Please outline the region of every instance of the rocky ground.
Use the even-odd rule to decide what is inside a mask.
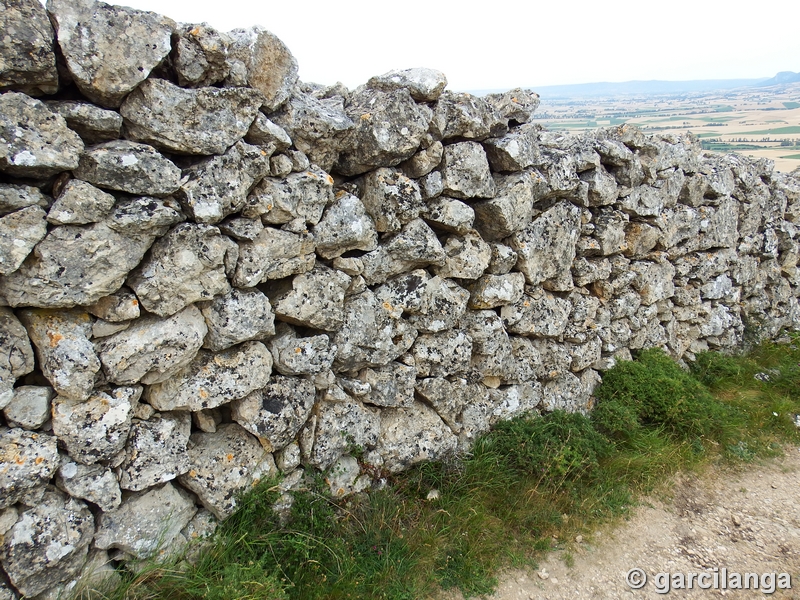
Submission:
[[[712,468],[701,475],[679,475],[665,492],[645,501],[626,522],[603,530],[553,554],[534,571],[513,571],[505,574],[492,600],[558,600],[640,598],[768,598],[800,599],[800,496],[797,492],[800,469],[800,448],[788,448],[785,457],[735,471],[725,468]],[[697,589],[674,589],[660,594],[654,581],[657,573],[699,573],[715,569],[743,573],[791,573],[793,590],[777,590],[768,596],[757,590]],[[632,590],[626,583],[626,573],[638,566],[649,576],[646,585],[641,590]],[[462,600],[461,594],[450,594],[446,600]]]

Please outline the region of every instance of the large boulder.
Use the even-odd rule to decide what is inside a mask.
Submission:
[[[283,293],[273,296],[274,311],[278,318],[293,324],[329,331],[335,331],[341,326],[344,316],[344,300],[351,278],[343,273],[318,264],[310,272],[298,275],[292,279],[291,289]]]
[[[383,467],[392,472],[401,471],[419,462],[440,459],[455,451],[457,444],[457,438],[433,409],[419,402],[414,402],[412,406],[405,408],[384,408],[381,413],[381,434],[378,440],[376,452],[383,460]]]
[[[249,340],[262,340],[275,334],[274,317],[269,299],[258,289],[244,290],[233,288],[229,293],[218,297],[212,301],[201,303],[201,310],[208,326],[208,333],[203,344],[205,348],[215,351],[219,351]]]
[[[119,483],[122,490],[141,491],[156,485],[170,481],[189,470],[189,463],[187,455],[187,448],[191,431],[191,417],[186,412],[160,413],[147,420],[133,419],[125,447],[125,457],[119,468],[120,478]]]
[[[368,81],[367,86],[373,89],[388,92],[400,89],[407,89],[414,100],[421,102],[435,102],[441,95],[448,83],[445,74],[437,70],[426,68],[414,68],[402,70],[394,70],[379,76],[374,76]]]
[[[58,90],[58,77],[55,54],[53,49],[54,37],[53,29],[43,6],[38,0],[3,0],[0,15],[0,31],[5,32],[0,41],[0,90],[13,89],[32,95],[51,94]]]
[[[378,237],[374,222],[360,199],[345,192],[336,194],[336,199],[326,208],[322,217],[313,229],[313,233],[317,252],[322,258],[328,259],[335,258],[351,250],[360,250],[368,252],[376,249],[378,244]]]
[[[56,437],[45,433],[28,431],[19,428],[9,429],[3,427],[0,431],[0,511],[29,497],[35,489],[46,485],[59,466],[59,457]]]

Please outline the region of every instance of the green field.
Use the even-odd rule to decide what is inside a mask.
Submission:
[[[749,136],[756,135],[764,135],[787,134],[796,134],[800,133],[800,126],[789,126],[785,127],[781,127],[772,129],[758,131],[754,131],[738,133],[738,132],[731,135],[745,135]]]
[[[794,154],[792,155],[782,156],[779,158],[787,159],[800,160],[800,154]]]
[[[800,108],[800,103],[798,102],[788,101],[790,102],[783,102],[782,104],[788,109]]]

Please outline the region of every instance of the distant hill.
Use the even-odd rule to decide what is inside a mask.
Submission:
[[[789,71],[778,72],[777,75],[769,79],[758,84],[758,87],[765,87],[769,86],[800,82],[800,73],[797,73]]]

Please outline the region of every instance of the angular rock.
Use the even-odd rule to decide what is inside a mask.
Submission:
[[[5,537],[0,555],[4,569],[15,588],[27,597],[32,597],[46,591],[58,583],[66,581],[76,576],[83,566],[94,531],[94,517],[84,503],[69,497],[50,487],[40,502],[22,513],[16,524]]]
[[[587,407],[587,403],[590,395],[584,388],[579,378],[571,373],[565,373],[559,377],[546,383],[543,390],[542,406],[546,411],[560,410],[564,410],[568,412],[577,412]]]
[[[182,154],[209,155],[220,155],[244,137],[255,118],[263,98],[256,90],[245,88],[216,88],[184,89],[162,79],[148,79],[126,98],[120,109],[124,122],[124,132],[129,139],[150,144],[162,150]]]
[[[84,181],[72,178],[64,187],[47,214],[47,222],[56,225],[80,225],[98,222],[104,219],[113,208],[116,200],[113,196],[99,189]]]
[[[440,171],[436,170],[420,178],[419,183],[423,199],[428,201],[441,195],[443,191],[443,186],[442,175]]]
[[[5,215],[30,206],[40,206],[47,210],[51,202],[48,198],[43,195],[39,189],[35,187],[0,183],[0,215]]]
[[[313,234],[317,252],[321,257],[326,259],[335,258],[350,250],[360,250],[368,252],[376,249],[378,244],[377,234],[373,220],[368,214],[361,200],[354,196],[345,192],[340,192],[325,211],[322,217],[313,229]]]
[[[538,353],[539,357],[539,362],[533,366],[536,376],[540,379],[551,380],[560,377],[569,372],[572,361],[572,357],[568,345],[560,343],[556,339],[539,338],[531,340],[532,345]]]
[[[114,6],[92,0],[48,0],[47,9],[56,31],[58,43],[71,77],[82,93],[92,101],[107,107],[118,107],[125,96],[140,84],[171,50],[171,37],[174,27],[174,22],[157,14],[119,6]],[[131,43],[136,39],[141,43]]]
[[[501,316],[509,331],[516,334],[540,337],[557,337],[563,333],[567,325],[567,321],[572,307],[569,301],[558,297],[544,290],[536,290],[525,293],[517,302],[504,306],[501,311]]]
[[[112,323],[117,323],[137,319],[140,315],[139,302],[135,295],[127,288],[123,288],[113,294],[104,297],[93,304],[87,307],[87,311],[91,314],[99,318]]]
[[[515,129],[501,137],[488,139],[484,142],[484,146],[488,160],[493,170],[497,172],[512,172],[521,171],[531,166],[542,164],[543,158],[539,146],[539,129],[536,125],[530,124]]]
[[[294,274],[305,273],[315,267],[314,238],[307,234],[298,234],[267,227],[252,242],[240,242],[240,253],[232,283],[235,287],[249,288],[269,279],[281,279]]]
[[[102,188],[120,191],[135,195],[145,195],[159,197],[165,197],[177,191],[181,184],[181,171],[172,162],[150,146],[125,140],[114,140],[88,148],[81,157],[79,167],[73,171],[76,177]]]
[[[473,208],[458,200],[446,197],[439,197],[427,202],[425,208],[421,214],[422,218],[432,227],[436,229],[455,233],[459,235],[464,235],[471,230],[476,216]]]
[[[444,140],[456,138],[471,140],[482,140],[490,136],[501,136],[508,130],[507,124],[483,98],[466,93],[456,93],[447,91],[442,94],[435,107],[435,112],[432,127],[437,136]]]
[[[366,89],[354,95],[346,109],[346,114],[355,124],[355,128],[347,132],[343,141],[343,151],[340,155],[336,164],[336,170],[344,175],[357,175],[379,167],[395,166],[415,153],[428,129],[432,112],[425,106],[416,104],[406,89],[399,89],[388,93]]]
[[[12,389],[16,379],[33,371],[34,367],[34,355],[27,332],[12,311],[4,307],[0,307],[0,407],[5,407],[11,399],[13,394]]]
[[[400,164],[401,169],[409,178],[416,179],[422,177],[428,174],[440,164],[444,152],[444,148],[441,142],[437,141],[428,147],[416,153],[412,157]]]
[[[273,297],[274,312],[279,319],[295,324],[328,331],[336,331],[343,321],[343,304],[346,291],[350,283],[350,277],[342,273],[318,264],[309,272],[296,276],[291,283],[291,290]]]
[[[638,276],[633,285],[640,295],[644,305],[649,305],[672,296],[675,290],[673,279],[675,275],[675,269],[670,262],[655,263],[642,261],[631,263],[631,270]]]
[[[170,482],[162,486],[140,493],[130,494],[119,508],[102,513],[98,520],[98,527],[94,542],[96,547],[102,549],[117,548],[138,558],[148,558],[161,548],[168,548],[172,542],[188,524],[197,511],[193,497],[187,492]]]
[[[82,464],[92,465],[100,461],[109,461],[124,448],[130,430],[134,408],[142,392],[141,386],[113,388],[108,391],[96,391],[86,401],[72,400],[58,396],[54,399],[52,405],[53,432],[64,445],[72,459]]]
[[[228,50],[229,40],[226,35],[220,33],[203,22],[202,24],[184,24],[180,26],[175,35],[178,41],[174,45],[172,64],[181,87],[199,87],[210,86],[224,80],[230,72],[230,65],[228,59]]]
[[[582,172],[579,175],[580,179],[588,184],[588,200],[589,206],[607,206],[614,203],[617,198],[618,190],[616,180],[601,166],[597,168]]]
[[[67,311],[33,310],[25,310],[20,312],[20,319],[26,327],[28,334],[35,346],[39,363],[43,373],[58,394],[66,398],[84,400],[88,397],[94,386],[95,373],[100,369],[100,362],[90,341],[92,320],[88,314],[77,310]]]
[[[66,121],[61,116],[54,113],[43,103],[24,94],[13,92],[8,92],[0,95],[0,171],[13,176],[37,178],[44,178],[77,167],[80,155],[84,148],[83,143],[78,135],[67,127]]]
[[[504,275],[495,275],[487,274],[479,278],[471,288],[471,293],[468,306],[472,309],[488,309],[517,303],[522,297],[525,282],[523,273],[509,273]]]
[[[33,490],[46,484],[58,467],[59,459],[56,437],[40,432],[31,432],[16,428],[12,429],[2,428],[0,432],[0,511],[26,498]]]
[[[626,229],[625,238],[625,242],[626,248],[623,253],[625,256],[633,258],[640,258],[644,256],[655,247],[659,240],[660,232],[657,228],[645,223],[637,222],[631,222]]]
[[[383,458],[383,466],[391,472],[401,471],[419,462],[443,458],[457,448],[457,438],[445,424],[435,411],[419,402],[415,402],[412,406],[404,408],[388,408],[381,411],[381,431],[376,450],[377,454]]]
[[[511,247],[495,242],[490,242],[491,252],[492,252],[489,266],[487,270],[489,274],[500,275],[504,275],[510,272],[516,264],[518,257],[517,253]]]
[[[379,168],[367,174],[363,179],[361,195],[361,199],[367,212],[374,219],[377,232],[395,232],[400,230],[402,226],[416,219],[424,208],[418,184],[395,169]]]
[[[79,135],[86,144],[98,144],[120,138],[123,120],[117,111],[101,109],[89,102],[66,101],[46,101],[47,106],[54,112],[62,116],[66,121],[69,127]]]
[[[144,308],[162,317],[170,316],[197,301],[210,299],[227,293],[231,290],[225,272],[225,255],[229,248],[217,227],[184,223],[177,226],[153,245],[147,258],[128,278],[128,285],[133,289]]]
[[[121,490],[115,474],[111,469],[100,465],[87,466],[67,460],[65,460],[58,469],[56,481],[58,488],[73,497],[82,499],[95,504],[103,511],[113,510],[121,505]]]
[[[272,146],[279,152],[288,149],[293,143],[291,138],[287,132],[281,127],[266,117],[263,113],[259,112],[256,117],[244,139],[247,143],[262,146]]]
[[[180,484],[198,495],[201,503],[219,519],[223,519],[233,513],[238,506],[239,495],[245,492],[262,478],[273,476],[277,472],[272,455],[266,452],[257,439],[236,423],[223,424],[216,433],[196,433],[192,435],[192,445],[188,452],[189,471],[179,477]]]
[[[380,431],[380,410],[366,406],[356,400],[346,397],[342,402],[323,401],[319,403],[317,425],[312,450],[307,458],[311,464],[322,470],[327,469],[342,455],[355,449],[370,450],[376,445]]]
[[[547,189],[547,185],[542,176],[535,172],[525,172],[506,175],[495,175],[494,180],[497,186],[497,194],[495,198],[478,202],[473,205],[476,217],[475,227],[487,241],[501,240],[528,226],[534,214],[534,203],[542,197]]]
[[[170,481],[189,470],[189,461],[187,455],[187,447],[191,430],[191,416],[187,413],[177,412],[175,413],[163,413],[148,420],[133,419],[125,447],[125,458],[119,468],[120,477],[119,484],[123,490],[141,491],[156,485]]]
[[[132,384],[140,381],[146,384],[154,384],[169,379],[184,367],[190,363],[201,347],[208,328],[202,315],[196,306],[190,306],[165,320],[151,315],[138,319],[127,329],[99,341],[96,345],[97,353],[102,363],[104,372],[109,381],[120,384]]]
[[[629,220],[628,216],[620,211],[605,209],[600,211],[594,220],[595,229],[592,237],[598,239],[600,254],[606,256],[626,250],[625,230]]]
[[[399,89],[407,89],[413,99],[419,102],[435,102],[441,95],[447,84],[446,76],[442,72],[426,68],[413,68],[415,69],[395,70],[379,76],[372,77],[367,83],[367,87],[385,92],[389,92]]]
[[[256,219],[251,219],[239,217],[230,217],[218,225],[221,232],[237,241],[253,241],[264,228],[260,218]]]
[[[462,331],[454,330],[448,330],[439,333],[429,334],[423,334],[419,335],[410,350],[419,376],[424,377],[446,377],[452,375],[464,375],[469,369],[473,346],[471,337]]]
[[[417,373],[417,369],[393,361],[386,365],[378,368],[366,368],[359,373],[360,380],[369,386],[370,393],[364,398],[364,402],[381,407],[408,407],[414,402],[414,386]]]
[[[583,344],[570,345],[570,352],[572,356],[572,361],[570,365],[570,370],[574,372],[579,372],[591,366],[601,358],[602,343],[600,338],[596,337],[592,337],[589,341]]]
[[[419,269],[394,278],[375,289],[375,293],[384,308],[395,318],[399,318],[404,313],[417,313],[422,308],[426,285],[431,278],[427,271]]]
[[[374,251],[367,254],[362,258],[364,265],[364,278],[368,284],[380,283],[395,275],[431,264],[443,264],[446,258],[444,251],[434,233],[421,219],[416,219],[408,224],[398,233],[390,237]]]
[[[30,206],[0,218],[0,275],[7,275],[17,270],[39,241],[43,239],[47,233],[47,228],[44,210],[38,206]]]
[[[27,430],[34,430],[40,428],[50,417],[50,403],[55,394],[52,388],[44,386],[21,386],[14,389],[12,398],[8,405],[3,409],[3,414],[9,426],[13,428],[20,427]]]
[[[243,397],[268,383],[272,367],[272,357],[267,348],[260,342],[251,341],[215,354],[204,350],[200,351],[190,364],[168,380],[152,385],[147,389],[146,400],[157,410],[186,410],[195,411],[213,408]]]
[[[315,386],[308,380],[295,377],[275,376],[268,384],[231,404],[231,417],[245,429],[260,439],[262,445],[270,452],[279,450],[292,441],[308,419],[315,401]]]
[[[516,88],[503,93],[487,94],[484,98],[489,105],[504,119],[508,121],[512,121],[518,124],[528,123],[540,102],[539,95],[533,91]]]
[[[415,388],[418,395],[432,406],[449,428],[456,433],[460,433],[462,429],[462,412],[467,406],[481,403],[484,398],[486,389],[478,384],[469,383],[464,379],[453,378],[452,380],[436,377],[419,379]]]
[[[263,94],[263,107],[266,113],[273,112],[287,100],[297,80],[298,67],[297,62],[283,42],[270,32],[260,27],[252,27],[248,29],[235,29],[227,34],[231,39],[229,50],[229,60],[231,64],[231,73],[228,82],[234,85],[248,85]]]
[[[489,164],[483,147],[475,142],[463,142],[449,145],[445,147],[440,170],[441,170],[444,194],[460,199],[481,198],[493,198],[496,191],[495,183],[491,176]]]
[[[573,263],[572,270],[572,274],[575,285],[580,286],[585,286],[596,281],[606,281],[610,279],[612,271],[611,265],[609,259],[588,259],[581,257],[577,257]]]
[[[405,321],[390,317],[390,308],[386,308],[371,290],[367,289],[362,292],[345,298],[344,311],[344,320],[341,327],[336,333],[333,340],[338,349],[336,360],[334,364],[335,369],[342,371],[358,369],[369,366],[379,366],[387,364],[401,355],[412,346],[417,332]]]
[[[287,325],[281,325],[277,335],[268,344],[273,357],[273,365],[275,370],[284,375],[312,375],[324,372],[330,368],[334,360],[337,348],[331,345],[328,335],[320,335],[308,337],[298,337],[295,331]]]
[[[230,292],[207,303],[202,303],[201,310],[209,330],[202,346],[213,351],[219,351],[249,340],[262,340],[275,334],[274,315],[268,298],[260,290],[242,290],[233,288]]]
[[[171,197],[163,200],[151,197],[120,198],[108,217],[103,223],[116,232],[135,239],[145,239],[149,243],[154,238],[161,237],[166,234],[170,226],[186,220],[179,211],[180,208]]]
[[[458,321],[465,312],[470,295],[468,291],[462,288],[453,281],[436,276],[427,281],[422,292],[419,309],[409,311],[413,313],[410,319],[411,324],[421,332],[430,333],[435,333],[455,327]]]
[[[444,265],[432,268],[439,277],[474,280],[479,278],[488,267],[491,257],[491,250],[489,246],[474,229],[463,236],[448,236],[445,242],[444,249],[446,256]]]
[[[5,33],[0,42],[0,55],[2,59],[0,66],[0,90],[12,89],[36,96],[43,94],[52,94],[58,91],[58,77],[55,54],[53,49],[54,35],[52,27],[42,4],[34,0],[3,0],[3,8],[0,12],[0,30]]]
[[[300,173],[293,173],[283,178],[266,177],[252,191],[242,211],[243,216],[249,218],[261,218],[264,224],[283,224],[298,220],[304,223],[314,225],[320,221],[326,205],[333,201],[333,178],[315,165]]]

